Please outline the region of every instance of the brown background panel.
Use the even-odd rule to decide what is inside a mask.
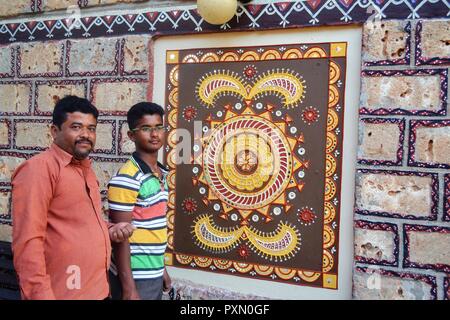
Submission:
[[[237,254],[237,248],[227,252],[208,252],[196,245],[191,233],[194,219],[198,216],[206,213],[213,214],[213,220],[218,227],[229,227],[239,225],[239,221],[235,222],[222,220],[213,208],[214,203],[220,203],[214,200],[209,206],[204,205],[197,187],[192,186],[191,182],[193,165],[181,165],[177,166],[176,185],[176,210],[174,240],[174,251],[178,253],[212,257],[252,263],[267,264],[309,270],[321,271],[322,263],[324,181],[325,155],[325,139],[328,98],[328,75],[329,58],[314,59],[213,63],[191,64],[181,64],[179,76],[179,106],[178,127],[193,131],[193,123],[183,119],[181,112],[185,106],[191,105],[197,107],[197,120],[205,119],[209,114],[215,115],[217,111],[222,110],[225,104],[243,103],[242,98],[231,96],[224,96],[217,100],[213,108],[207,108],[200,105],[195,96],[195,90],[198,80],[204,75],[214,70],[229,70],[239,74],[242,78],[251,83],[242,73],[246,66],[253,65],[257,68],[259,75],[267,71],[285,68],[298,73],[304,78],[307,87],[304,101],[294,108],[289,110],[283,107],[280,99],[273,96],[264,96],[253,101],[253,107],[259,102],[265,104],[269,103],[277,107],[273,112],[273,121],[281,120],[275,114],[275,110],[281,110],[284,116],[287,112],[294,120],[288,128],[294,126],[298,128],[295,138],[302,132],[306,140],[302,145],[306,151],[305,155],[298,156],[298,146],[293,150],[302,161],[309,161],[310,167],[305,170],[305,176],[301,181],[306,184],[301,193],[293,189],[289,189],[286,194],[291,191],[296,192],[297,198],[288,202],[294,207],[285,215],[284,210],[280,216],[273,216],[273,222],[265,223],[262,218],[257,224],[250,219],[250,224],[261,231],[268,232],[275,230],[280,220],[289,222],[296,225],[301,235],[301,243],[300,250],[295,257],[282,261],[275,262],[260,257],[254,252],[250,250],[250,256],[244,260]],[[297,210],[303,207],[312,207],[317,216],[314,224],[309,226],[302,226],[298,220]],[[301,113],[307,106],[313,106],[319,110],[320,114],[319,121],[309,126],[301,120]],[[186,197],[191,197],[197,200],[198,208],[196,212],[190,215],[184,214],[181,204]],[[244,110],[232,110],[238,114]],[[257,113],[261,113],[258,109],[252,108]],[[287,136],[294,136],[287,131]],[[298,180],[297,171],[295,175]]]

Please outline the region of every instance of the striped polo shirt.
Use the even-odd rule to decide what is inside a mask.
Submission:
[[[168,196],[168,187],[166,178],[168,172],[166,168],[158,162],[158,165],[162,173],[161,180],[156,176],[145,162],[135,152],[110,181],[108,185],[108,198],[109,208],[113,210],[127,212],[132,212],[132,224],[137,228],[129,239],[131,258],[131,268],[134,280],[145,279],[151,279],[163,276],[164,268],[164,255],[167,243],[167,230],[166,215]],[[111,269],[115,273],[115,266],[114,264]]]

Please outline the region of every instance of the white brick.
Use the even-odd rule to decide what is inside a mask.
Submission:
[[[355,255],[358,256],[369,259],[372,259],[380,261],[383,260],[393,262],[396,260],[395,253],[395,234],[390,231],[355,228],[355,237],[354,241]]]
[[[402,215],[411,215],[419,217],[425,217],[431,215],[432,199],[432,178],[428,176],[423,177],[411,175],[399,176],[400,175],[378,174],[367,173],[358,175],[356,189],[356,207],[361,210],[376,211],[395,213]]]

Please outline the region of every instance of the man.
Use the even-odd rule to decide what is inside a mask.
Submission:
[[[111,245],[110,238],[115,241],[122,241],[132,234],[133,228],[130,224],[122,223],[108,226],[102,217],[99,185],[88,156],[95,146],[98,111],[88,100],[72,96],[67,96],[60,100],[54,108],[51,132],[53,143],[48,150],[24,162],[14,173],[12,178],[13,250],[15,267],[18,277],[23,299],[104,299],[109,297],[109,286],[107,272],[110,262]]]
[[[135,105],[128,111],[127,118],[129,129],[128,136],[135,144],[136,150],[108,185],[108,198],[111,222],[131,222],[137,228],[131,237],[123,242],[115,245],[113,254],[115,266],[121,285],[121,298],[126,300],[131,299],[161,300],[163,290],[169,290],[171,286],[171,280],[165,268],[164,257],[167,241],[167,232],[166,215],[168,196],[168,186],[166,181],[167,169],[157,161],[158,151],[164,144],[165,128],[163,124],[164,109],[156,103],[142,102]]]

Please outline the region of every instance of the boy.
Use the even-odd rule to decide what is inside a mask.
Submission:
[[[168,189],[166,178],[168,171],[157,160],[158,150],[164,145],[165,131],[163,124],[164,109],[155,103],[142,102],[135,105],[128,111],[127,120],[129,128],[128,136],[135,144],[136,150],[129,159],[111,180],[108,186],[108,198],[111,222],[131,222],[137,228],[130,239],[114,246],[114,260],[122,291],[121,295],[124,300],[134,299],[161,300],[163,290],[170,290],[171,280],[165,269],[164,262],[164,254],[167,242],[167,234],[166,213],[168,197]]]

